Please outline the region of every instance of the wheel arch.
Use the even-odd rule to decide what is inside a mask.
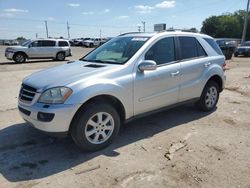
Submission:
[[[21,53],[25,55],[27,59],[28,58],[29,58],[27,54],[23,51],[16,51],[13,56],[13,58],[16,54]]]
[[[93,97],[89,99],[80,106],[74,115],[74,116],[71,121],[69,129],[69,132],[71,132],[71,129],[74,122],[79,113],[80,113],[85,110],[84,109],[87,104],[97,102],[104,102],[112,105],[117,111],[121,119],[121,122],[123,122],[125,121],[126,113],[125,108],[121,101],[115,97],[111,95],[104,94],[102,95],[98,95]]]
[[[217,83],[219,87],[219,91],[222,92],[223,88],[223,82],[222,78],[218,75],[214,75],[210,77],[207,81],[205,85],[209,82],[212,81],[213,81]]]

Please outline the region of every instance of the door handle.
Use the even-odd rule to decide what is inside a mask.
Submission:
[[[175,77],[175,76],[179,75],[180,71],[175,71],[177,72],[171,73],[171,77]]]
[[[212,64],[209,62],[208,62],[204,64],[204,67],[208,67]]]

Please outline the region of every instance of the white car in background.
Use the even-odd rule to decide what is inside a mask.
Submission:
[[[5,57],[10,60],[14,60],[17,63],[23,63],[28,59],[50,59],[62,61],[65,60],[65,57],[71,56],[71,51],[69,42],[67,40],[59,39],[38,39],[40,40],[28,41],[24,43],[20,46],[11,46],[5,49]]]

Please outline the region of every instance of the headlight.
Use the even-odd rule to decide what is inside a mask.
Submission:
[[[38,101],[38,102],[42,103],[51,104],[60,104],[64,103],[67,99],[72,93],[72,90],[70,88],[64,87],[55,87],[57,88],[52,88],[47,90],[43,92]]]

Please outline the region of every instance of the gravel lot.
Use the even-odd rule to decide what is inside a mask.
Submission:
[[[25,124],[19,115],[16,107],[18,91],[23,77],[41,69],[65,63],[44,60],[28,62],[24,64],[15,64],[4,57],[4,47],[0,47],[0,89],[1,93],[0,102],[0,187],[79,187],[214,187],[239,187],[250,188],[250,120],[250,58],[239,57],[227,62],[229,70],[226,71],[227,79],[226,89],[221,94],[217,109],[211,113],[203,113],[198,111],[191,105],[182,106],[130,122],[123,127],[119,136],[111,146],[101,151],[93,153],[81,153],[70,138],[56,140],[44,135]],[[73,56],[66,60],[78,59],[92,49],[80,48],[73,48]]]

